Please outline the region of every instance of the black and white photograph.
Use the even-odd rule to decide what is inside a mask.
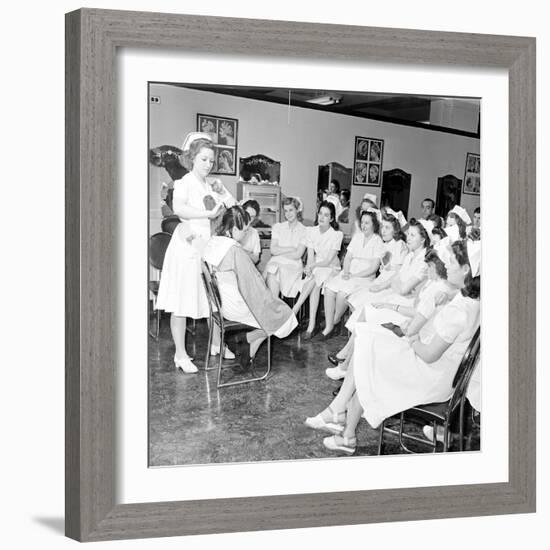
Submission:
[[[383,155],[384,140],[357,136],[355,138],[355,152],[353,181],[354,185],[380,186],[381,182],[381,174]]]
[[[407,453],[479,451],[482,447],[480,389],[480,312],[481,214],[479,196],[444,192],[459,185],[466,155],[479,150],[479,100],[338,92],[340,103],[313,109],[308,101],[327,91],[292,89],[291,104],[281,104],[289,90],[189,84],[152,84],[148,92],[162,100],[149,106],[149,288],[149,418],[149,463],[150,467],[313,459]],[[477,123],[467,132],[462,121],[439,120],[430,104],[450,100]],[[377,120],[367,106],[384,104],[389,122]],[[412,109],[401,126],[397,121],[409,101]],[[236,149],[237,119],[240,123],[239,158]],[[323,132],[329,119],[331,128],[330,140]],[[474,171],[477,163],[468,155],[468,166]],[[225,118],[200,113],[226,113]]]
[[[468,153],[466,157],[463,191],[465,194],[478,195],[480,194],[480,156],[473,153]]]

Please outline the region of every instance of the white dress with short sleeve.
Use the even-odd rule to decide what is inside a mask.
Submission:
[[[417,356],[406,337],[399,337],[389,330],[371,323],[357,323],[355,330],[355,341],[353,359],[354,378],[358,397],[364,410],[363,415],[372,427],[376,428],[384,419],[409,408],[420,404],[445,401],[451,397],[453,379],[464,354],[479,324],[480,301],[468,298],[458,293],[452,301],[441,309],[421,330],[419,334],[421,343],[429,344],[436,334],[450,345],[440,358],[432,363],[427,363]]]
[[[243,249],[250,253],[258,255],[258,259],[261,252],[261,246],[259,234],[256,228],[249,226],[245,232],[244,238],[240,243]]]
[[[315,262],[323,261],[327,260],[335,251],[339,253],[343,238],[343,232],[337,231],[331,226],[322,234],[318,226],[307,227],[306,240],[306,247],[314,249],[315,255]],[[341,268],[338,254],[336,254],[329,266],[323,267],[315,267],[312,272],[313,277],[317,286],[323,286],[326,281],[336,274]]]
[[[383,242],[379,235],[374,234],[366,238],[362,232],[354,235],[347,249],[346,256],[351,255],[350,269],[349,267],[350,276],[347,280],[343,279],[341,272],[327,282],[325,288],[337,293],[341,292],[347,296],[356,291],[363,288],[367,288],[376,276],[376,271],[367,277],[357,277],[356,274],[366,269],[372,265],[373,260],[380,260],[384,254],[385,250]]]
[[[276,277],[280,286],[280,291],[283,296],[293,298],[297,295],[301,288],[301,282],[303,271],[303,262],[301,258],[295,259],[290,258],[283,254],[271,257],[265,266],[264,274],[270,274]],[[272,241],[276,241],[280,247],[291,247],[296,248],[302,244],[306,247],[306,228],[301,222],[297,222],[292,228],[287,220],[284,222],[275,224],[272,229]]]
[[[208,218],[191,219],[187,220],[182,218],[182,223],[178,224],[173,234],[166,252],[162,270],[156,307],[179,316],[183,316],[198,319],[208,317],[209,313],[208,303],[201,276],[201,257],[205,246],[211,235],[211,224]],[[174,183],[173,206],[174,213],[178,215],[178,208],[184,205],[207,212],[202,199],[209,194],[217,204],[221,202],[229,206],[235,202],[224,187],[224,193],[220,194],[213,192],[209,185],[198,180],[193,173],[189,172],[181,179]],[[189,241],[190,236],[194,237]]]

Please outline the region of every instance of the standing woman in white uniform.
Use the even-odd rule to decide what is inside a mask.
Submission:
[[[198,132],[189,133],[183,145],[183,161],[190,172],[174,183],[173,206],[174,213],[182,220],[174,232],[166,253],[162,271],[157,302],[157,308],[171,313],[171,331],[175,346],[174,364],[185,373],[194,373],[198,371],[186,352],[185,342],[187,317],[194,319],[206,318],[209,314],[208,302],[201,277],[201,256],[204,248],[211,235],[211,219],[215,218],[224,206],[231,206],[235,201],[218,179],[212,185],[207,179],[214,162],[214,147],[208,135]]]
[[[274,298],[278,297],[280,292],[284,297],[295,298],[300,290],[303,270],[302,257],[306,249],[306,228],[301,222],[302,203],[298,197],[286,197],[283,201],[283,208],[286,221],[274,225],[272,230],[270,251],[272,256],[267,263],[264,272],[267,285],[271,291]]]

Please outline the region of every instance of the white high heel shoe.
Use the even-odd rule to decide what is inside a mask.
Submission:
[[[329,407],[329,410],[332,414],[332,421],[326,422],[323,418],[321,413],[313,417],[309,417],[304,421],[305,425],[313,429],[318,430],[324,431],[336,435],[341,435],[344,429],[344,423],[339,422],[339,418],[340,414],[334,411]]]
[[[223,358],[226,359],[235,359],[235,356],[227,346],[224,347],[224,351]],[[215,356],[219,355],[220,351],[220,347],[218,346],[211,345],[210,352],[210,356]]]
[[[174,360],[175,366],[185,374],[193,374],[198,372],[198,368],[193,364],[189,357],[186,357],[179,359],[174,356]]]

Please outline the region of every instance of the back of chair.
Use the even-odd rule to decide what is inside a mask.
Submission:
[[[164,262],[164,257],[172,236],[168,233],[160,232],[162,233],[156,233],[149,238],[149,263],[156,269],[161,270]]]
[[[212,315],[216,312],[222,312],[222,303],[216,276],[214,272],[210,268],[204,260],[201,263],[202,276],[208,300],[210,309]],[[220,315],[220,320],[222,319],[222,315]]]
[[[473,336],[453,379],[453,386],[454,390],[451,399],[449,410],[452,410],[459,405],[466,392],[468,385],[478,359],[480,351],[480,326],[478,328]]]
[[[170,233],[160,232],[151,236],[149,240],[149,261],[151,265],[158,270],[162,270],[164,259],[171,237]]]
[[[162,231],[171,235],[173,234],[176,227],[181,221],[178,216],[173,215],[167,217],[163,219],[161,223],[161,227]]]

